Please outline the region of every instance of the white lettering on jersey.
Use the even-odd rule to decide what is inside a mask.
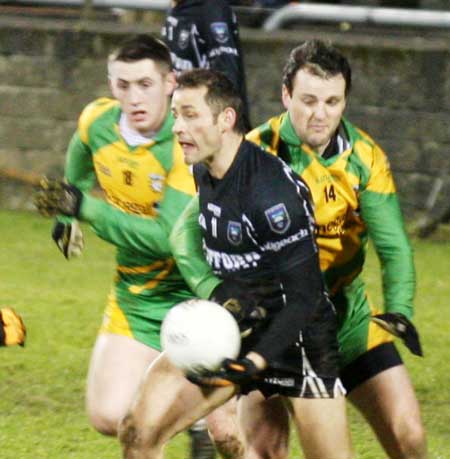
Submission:
[[[286,246],[296,242],[309,236],[309,231],[306,229],[301,229],[299,232],[286,238],[279,241],[269,241],[260,248],[264,251],[272,251],[276,252],[280,250]]]
[[[238,53],[236,48],[229,47],[223,46],[222,46],[211,49],[208,54],[209,58],[211,58],[219,56],[223,54],[229,54],[233,55],[238,56]]]
[[[207,209],[212,212],[215,217],[220,218],[221,214],[221,208],[218,206],[212,203],[208,203],[207,205]]]
[[[262,256],[256,252],[250,252],[243,254],[229,254],[211,249],[205,246],[204,248],[207,261],[213,269],[215,271],[225,271],[230,272],[257,267],[258,263]]]
[[[187,70],[190,70],[194,67],[192,62],[186,59],[183,59],[179,57],[175,54],[171,52],[171,58],[174,68],[179,72]]]
[[[205,231],[207,230],[206,221],[206,220],[203,214],[200,214],[198,220],[200,227],[202,227]]]

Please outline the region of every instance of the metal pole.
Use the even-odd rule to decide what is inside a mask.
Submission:
[[[424,27],[439,27],[450,28],[450,12],[446,11],[428,10],[417,10],[394,8],[385,8],[354,6],[343,5],[339,6],[326,4],[300,4],[296,5],[288,5],[277,10],[266,20],[263,26],[264,30],[271,31],[279,29],[286,23],[296,20],[311,20],[331,22],[348,22],[384,25],[415,26]]]

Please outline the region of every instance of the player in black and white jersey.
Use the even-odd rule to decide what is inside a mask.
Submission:
[[[180,75],[172,101],[175,123],[173,129],[183,149],[185,162],[193,165],[199,192],[201,215],[199,222],[202,228],[206,257],[217,274],[224,279],[223,284],[247,281],[250,290],[258,283],[278,286],[268,298],[259,304],[268,312],[253,326],[253,331],[244,341],[239,359],[224,361],[219,372],[190,377],[191,384],[163,355],[148,371],[139,396],[121,427],[121,438],[126,458],[160,458],[165,444],[171,437],[197,419],[206,415],[238,393],[245,394],[258,389],[267,397],[278,394],[284,397],[297,427],[305,459],[352,459],[345,407],[344,389],[338,376],[337,322],[333,308],[325,293],[313,233],[313,218],[306,185],[279,159],[263,153],[258,146],[245,141],[241,100],[231,83],[223,74],[208,70],[193,70]],[[214,299],[223,302],[227,297],[220,298],[221,287]]]
[[[171,52],[171,56],[174,68],[177,73],[196,68],[208,68],[223,72],[233,83],[244,101],[244,111],[246,130],[250,130],[249,112],[247,102],[246,83],[237,18],[227,0],[172,0],[172,7],[168,12],[162,31],[162,35]]]

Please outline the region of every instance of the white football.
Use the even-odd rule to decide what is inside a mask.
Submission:
[[[161,341],[162,347],[171,362],[177,367],[186,372],[200,373],[204,370],[214,371],[220,368],[221,361],[226,358],[236,359],[240,351],[241,341],[238,324],[232,315],[224,308],[215,302],[199,299],[191,299],[174,306],[168,313],[163,322],[161,332]]]

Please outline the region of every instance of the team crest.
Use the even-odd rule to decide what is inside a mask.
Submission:
[[[242,228],[241,223],[232,221],[228,221],[227,236],[227,240],[234,245],[239,245],[242,241]]]
[[[178,39],[178,47],[182,50],[186,49],[189,43],[189,31],[185,29],[182,29],[179,34]]]
[[[158,193],[162,193],[164,187],[165,181],[165,177],[161,175],[157,174],[150,174],[148,175],[150,188],[154,191]]]
[[[290,217],[284,204],[280,203],[266,210],[265,213],[266,217],[273,232],[280,234],[282,234],[286,232],[290,226],[291,222]]]
[[[228,41],[229,37],[229,32],[227,23],[223,22],[213,22],[215,23],[211,23],[210,27],[213,34],[218,43],[225,43]]]

